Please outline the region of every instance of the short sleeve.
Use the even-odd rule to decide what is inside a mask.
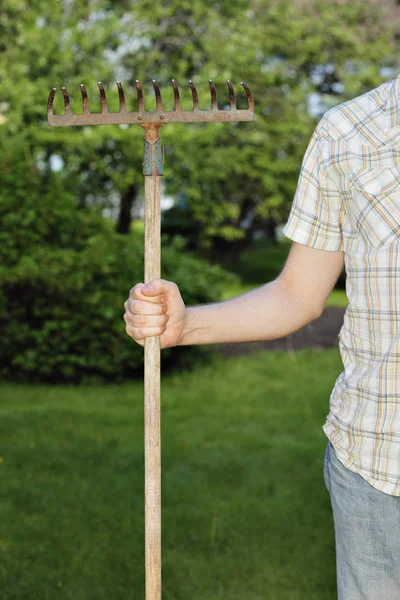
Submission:
[[[328,177],[322,161],[322,155],[321,144],[327,141],[321,135],[323,118],[314,131],[303,159],[297,187],[288,220],[282,231],[285,236],[292,240],[314,248],[333,251],[343,251],[343,246],[341,222],[343,207],[343,198],[337,185],[331,176]]]

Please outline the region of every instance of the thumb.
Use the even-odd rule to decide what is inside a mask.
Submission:
[[[161,294],[170,295],[171,291],[170,287],[172,283],[162,279],[155,279],[150,282],[142,287],[141,291],[143,295],[152,296],[156,296]]]

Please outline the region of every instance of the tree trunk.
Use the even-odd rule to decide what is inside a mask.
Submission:
[[[275,219],[272,217],[270,217],[266,220],[264,230],[268,238],[273,240],[276,241],[276,228],[277,224]]]
[[[125,191],[121,196],[119,213],[117,225],[117,232],[123,234],[128,234],[130,229],[131,220],[131,210],[135,199],[137,194],[137,187],[135,184],[131,184]]]

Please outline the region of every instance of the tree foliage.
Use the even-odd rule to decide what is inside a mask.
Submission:
[[[142,187],[142,137],[140,128],[107,127],[48,129],[45,118],[45,106],[49,88],[66,85],[71,95],[74,111],[81,111],[79,84],[83,82],[87,85],[92,110],[99,110],[98,80],[105,82],[111,109],[118,109],[115,79],[122,79],[126,87],[129,110],[137,108],[133,82],[140,78],[146,91],[146,107],[155,107],[151,79],[156,78],[161,84],[166,106],[172,107],[171,77],[175,77],[182,86],[184,107],[192,106],[186,79],[192,78],[199,87],[202,106],[209,106],[208,78],[216,79],[222,107],[228,100],[224,79],[231,79],[238,91],[241,78],[247,81],[254,93],[257,115],[253,123],[237,124],[167,126],[161,131],[166,149],[166,183],[168,192],[185,194],[200,233],[193,245],[200,249],[211,246],[219,239],[231,241],[269,227],[269,219],[279,222],[285,219],[294,193],[301,159],[315,123],[307,108],[307,96],[313,92],[323,93],[329,106],[356,95],[382,82],[380,66],[394,64],[397,48],[392,25],[384,20],[379,6],[352,0],[346,3],[325,1],[297,2],[290,0],[256,0],[250,4],[242,0],[214,2],[199,0],[176,0],[155,4],[149,0],[114,2],[107,0],[75,0],[53,2],[51,12],[45,0],[4,0],[0,20],[0,47],[3,59],[0,69],[1,102],[0,112],[6,120],[0,128],[0,134],[6,138],[24,135],[25,150],[50,171],[56,155],[63,162],[62,177],[81,206],[96,204],[112,207],[120,216],[118,231],[129,232],[129,213]],[[62,97],[59,91],[55,106],[62,112]],[[244,93],[238,99],[243,104]]]
[[[381,83],[385,79],[380,73],[381,66],[395,64],[396,42],[391,25],[382,19],[379,7],[354,1],[348,3],[316,2],[293,3],[289,0],[275,2],[258,0],[246,11],[242,11],[239,19],[232,16],[221,23],[213,21],[207,42],[210,61],[202,71],[221,80],[231,78],[237,85],[242,77],[251,86],[256,100],[256,117],[252,123],[240,123],[234,127],[225,125],[195,128],[181,127],[179,131],[179,143],[174,142],[177,131],[167,131],[172,167],[167,173],[168,187],[176,192],[184,190],[190,207],[191,218],[202,224],[200,235],[192,243],[192,247],[209,248],[214,257],[218,256],[220,248],[230,248],[237,239],[248,243],[254,233],[269,231],[271,222],[285,222],[296,188],[301,162],[313,129],[321,114],[310,116],[308,100],[311,93],[322,94],[322,112]],[[227,102],[226,92],[221,85],[221,102]]]
[[[193,79],[199,90],[201,107],[210,107],[208,79],[216,80],[221,108],[229,101],[224,79],[232,80],[238,92],[241,78],[252,88],[256,104],[256,118],[252,123],[168,125],[161,132],[166,151],[166,191],[184,199],[183,233],[190,236],[190,248],[215,259],[225,250],[248,243],[254,233],[286,219],[296,186],[301,160],[316,120],[308,111],[307,97],[313,92],[325,94],[326,108],[383,82],[379,67],[394,65],[397,47],[391,24],[382,19],[379,7],[351,0],[347,4],[326,2],[299,3],[288,0],[233,0],[170,0],[158,4],[147,0],[57,0],[50,5],[44,0],[3,0],[0,15],[0,174],[0,279],[1,375],[28,379],[77,380],[87,376],[123,377],[135,367],[141,368],[142,353],[123,333],[122,304],[131,285],[142,279],[143,242],[130,228],[131,209],[142,189],[142,129],[118,126],[49,129],[45,116],[49,88],[67,86],[75,113],[81,110],[79,83],[86,83],[92,112],[101,110],[96,82],[104,81],[111,111],[119,109],[115,80],[124,81],[129,110],[136,110],[135,80],[140,78],[146,93],[146,109],[155,108],[151,79],[160,81],[166,108],[172,108],[171,77],[181,84],[183,108],[192,108],[187,79]],[[226,281],[222,272],[188,256],[181,241],[169,241],[163,251],[163,275],[178,282],[188,304],[218,299],[218,282]],[[60,90],[56,97],[56,112],[64,111]],[[117,217],[117,223],[103,216],[106,207]],[[191,351],[185,348],[180,357],[190,360]],[[238,95],[239,106],[245,106],[244,92]]]

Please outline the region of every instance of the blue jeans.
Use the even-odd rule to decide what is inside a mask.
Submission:
[[[400,600],[400,498],[383,493],[372,486],[360,475],[345,468],[336,456],[333,445],[328,439],[324,461],[324,476],[325,484],[330,496],[334,519],[338,600]]]

